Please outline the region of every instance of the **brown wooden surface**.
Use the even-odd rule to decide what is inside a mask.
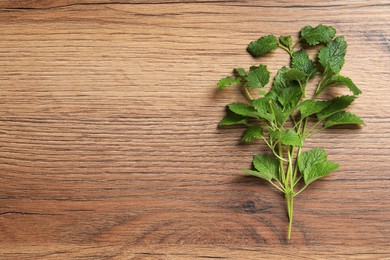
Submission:
[[[389,69],[390,65],[390,2],[381,0],[303,1],[157,1],[20,1],[2,0],[0,7],[0,259],[195,259],[214,258],[239,259],[390,259],[389,235],[390,231],[389,175],[390,137]],[[326,131],[307,141],[307,147],[327,148],[330,159],[341,163],[341,168],[327,178],[317,182],[296,198],[292,241],[286,242],[287,218],[283,197],[268,185],[257,179],[245,176],[240,170],[249,166],[253,154],[267,151],[262,144],[238,145],[241,129],[217,129],[216,125],[224,113],[225,104],[243,99],[235,89],[218,93],[214,88],[218,79],[230,73],[232,68],[266,63],[274,75],[276,69],[288,61],[286,54],[279,51],[260,60],[254,60],[244,50],[250,41],[267,34],[294,35],[305,25],[332,24],[347,38],[349,48],[343,73],[353,79],[364,92],[350,109],[365,119],[367,126],[360,129],[337,129]],[[349,92],[340,88],[335,90],[338,94]]]

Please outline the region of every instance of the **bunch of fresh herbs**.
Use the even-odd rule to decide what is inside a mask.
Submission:
[[[362,93],[356,86],[351,79],[340,74],[347,48],[344,36],[336,36],[336,31],[333,27],[320,24],[316,27],[307,26],[301,29],[297,43],[293,44],[292,36],[281,36],[277,39],[274,35],[264,36],[248,45],[247,50],[253,57],[257,58],[280,48],[286,51],[290,57],[290,66],[284,66],[277,73],[269,90],[265,86],[269,83],[270,75],[266,65],[253,66],[246,70],[242,68],[234,68],[234,76],[223,77],[218,83],[218,90],[237,84],[241,89],[248,102],[244,103],[232,103],[228,105],[227,114],[219,123],[220,127],[235,125],[244,125],[246,129],[241,138],[241,142],[251,142],[258,139],[263,140],[270,150],[270,154],[259,154],[253,156],[253,169],[243,170],[249,174],[264,179],[285,195],[289,220],[287,236],[290,240],[293,215],[293,207],[294,197],[301,193],[306,187],[316,180],[325,176],[339,167],[337,163],[328,160],[325,149],[317,148],[303,151],[303,144],[306,139],[327,128],[337,125],[356,124],[364,124],[363,120],[356,115],[344,110]],[[319,95],[332,87],[346,86],[351,91],[350,95],[338,96],[328,100],[318,99]],[[318,61],[314,62],[309,56],[305,49],[312,47],[320,44],[317,55]],[[315,82],[315,93],[307,97],[306,88],[310,82]],[[257,98],[252,96],[251,92],[260,89]],[[295,50],[297,46],[302,46],[301,50]]]

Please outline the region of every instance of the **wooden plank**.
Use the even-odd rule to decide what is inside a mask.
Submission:
[[[1,1],[0,10],[0,255],[2,259],[79,259],[83,258],[182,259],[215,257],[233,259],[250,259],[265,257],[280,257],[318,259],[374,259],[390,257],[389,237],[390,227],[389,208],[390,104],[387,92],[389,57],[389,1],[294,1],[294,5],[281,1],[146,1],[70,1]],[[230,73],[232,68],[266,63],[274,76],[279,67],[289,61],[284,52],[279,51],[262,59],[254,60],[244,50],[251,40],[270,33],[296,36],[302,26],[319,23],[334,25],[346,37],[349,47],[343,74],[351,77],[363,92],[351,109],[365,120],[367,125],[359,129],[331,129],[307,141],[307,147],[322,147],[328,150],[331,159],[342,164],[338,171],[309,188],[296,199],[292,241],[286,242],[287,219],[283,197],[270,187],[259,180],[244,175],[240,170],[249,166],[252,155],[267,150],[262,144],[238,145],[241,129],[217,129],[216,125],[223,115],[225,104],[242,100],[238,91],[231,89],[221,92],[214,90],[218,79]],[[335,89],[334,94],[348,93],[347,89]]]

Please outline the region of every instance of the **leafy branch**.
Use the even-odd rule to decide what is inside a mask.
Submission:
[[[306,139],[330,127],[337,125],[353,124],[358,125],[365,123],[356,115],[345,111],[361,92],[350,78],[343,76],[339,74],[344,62],[347,46],[344,36],[336,36],[336,31],[333,27],[320,24],[316,27],[307,26],[301,29],[299,40],[294,44],[291,36],[281,36],[277,38],[273,35],[264,36],[248,44],[247,51],[255,58],[265,55],[279,48],[287,52],[290,57],[290,64],[281,68],[276,74],[269,90],[265,91],[265,86],[269,83],[270,75],[266,65],[251,66],[248,71],[242,68],[234,68],[234,76],[223,77],[218,83],[218,89],[223,89],[232,85],[239,85],[248,102],[244,103],[233,103],[228,105],[227,115],[220,121],[219,126],[244,125],[246,129],[241,138],[241,142],[251,142],[260,139],[270,148],[271,154],[254,155],[253,160],[253,169],[243,170],[248,174],[258,177],[270,183],[278,190],[284,193],[287,203],[287,210],[289,218],[288,233],[287,238],[291,237],[294,198],[309,186],[312,182],[327,175],[340,167],[337,163],[328,160],[325,149],[317,148],[303,151],[303,145]],[[317,96],[334,86],[345,86],[351,91],[352,95],[345,95],[326,100],[320,100]],[[320,45],[318,53],[319,65],[312,61],[305,49],[295,50],[300,42],[304,46],[311,46]],[[320,78],[313,94],[307,99],[306,86],[316,77]],[[250,91],[261,89],[258,97],[254,98]]]

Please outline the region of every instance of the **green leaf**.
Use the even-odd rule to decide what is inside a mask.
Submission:
[[[230,86],[234,84],[236,84],[240,83],[241,79],[240,78],[236,78],[229,76],[221,79],[220,79],[217,85],[218,89],[221,90],[223,88]]]
[[[268,113],[269,107],[269,102],[268,98],[262,97],[257,99],[256,99],[252,101],[252,104],[255,109],[261,114],[265,114]]]
[[[291,105],[287,107],[283,108],[279,103],[277,100],[272,100],[270,104],[272,114],[275,118],[276,122],[278,126],[283,126],[293,109],[292,109]]]
[[[274,79],[271,90],[278,90],[286,88],[290,86],[289,83],[289,82],[286,78],[284,74],[290,69],[285,66],[278,70],[278,71]]]
[[[321,120],[322,120],[328,117],[333,114],[338,112],[346,108],[354,101],[356,97],[354,96],[350,96],[346,95],[344,96],[340,96],[328,101],[329,103],[329,105],[318,113],[317,114],[318,119]]]
[[[235,72],[238,76],[242,77],[246,77],[247,75],[246,71],[244,70],[246,69],[240,68],[235,68],[234,70],[234,74]]]
[[[250,70],[247,77],[248,86],[252,88],[261,88],[265,86],[269,81],[270,77],[270,74],[268,70],[266,65],[261,65],[257,66],[254,66],[250,67]]]
[[[289,129],[282,133],[281,134],[279,139],[283,144],[287,145],[294,146],[302,146],[302,140],[298,134],[294,131],[290,129]]]
[[[361,118],[354,114],[345,112],[346,111],[341,111],[339,112],[334,114],[327,118],[324,123],[324,127],[328,127],[336,125],[355,124],[364,124],[364,122]]]
[[[243,170],[243,171],[248,174],[262,179],[266,180],[270,182],[272,180],[273,176],[265,172],[260,172],[252,170],[246,169]]]
[[[322,43],[326,43],[330,42],[335,35],[336,31],[333,27],[320,24],[318,26],[314,28],[310,26],[306,26],[302,28],[300,32],[301,38],[305,40],[309,45],[316,45]]]
[[[339,164],[329,161],[324,161],[326,162],[322,162],[316,163],[304,171],[303,174],[305,184],[308,185],[314,181],[318,179],[326,176],[331,172],[339,168]]]
[[[332,41],[328,44],[320,49],[318,55],[319,61],[322,66],[325,70],[328,68],[334,73],[338,73],[341,69],[344,63],[344,58],[346,53],[347,45],[345,41],[344,36],[338,36]]]
[[[259,57],[264,55],[272,51],[278,49],[279,45],[278,41],[274,35],[268,35],[262,37],[255,41],[253,41],[248,45],[247,50],[253,57]]]
[[[228,111],[227,115],[224,117],[222,119],[219,123],[218,126],[223,126],[240,125],[245,125],[247,124],[247,120],[246,118],[242,116],[229,111]]]
[[[284,108],[291,108],[295,106],[299,101],[302,95],[302,92],[300,88],[296,87],[289,87],[284,89],[278,90],[276,91],[278,100]]]
[[[320,112],[329,105],[329,101],[314,101],[309,99],[307,100],[306,100],[299,105],[301,116],[301,118],[305,118],[309,116]]]
[[[287,48],[289,50],[291,49],[292,45],[292,37],[290,36],[280,36],[279,39],[280,44],[281,44]]]
[[[270,113],[269,112],[270,108],[269,99],[264,97],[263,97],[252,101],[252,104],[255,109],[258,113],[257,113],[259,117],[265,119],[270,122],[271,122],[274,120],[274,116]]]
[[[240,141],[245,142],[249,142],[253,141],[257,139],[260,139],[263,135],[263,131],[261,127],[256,125],[250,127],[244,131],[243,136],[242,136]]]
[[[291,80],[302,81],[306,78],[306,74],[298,69],[293,68],[285,72],[284,76],[287,80]]]
[[[245,103],[233,103],[228,105],[229,109],[236,114],[243,116],[258,117],[256,111],[253,106],[250,105]]]
[[[293,53],[292,55],[291,64],[291,68],[299,70],[303,72],[309,76],[309,78],[314,77],[317,71],[315,66],[313,62],[309,57],[306,51],[302,49],[302,50]]]
[[[347,86],[354,95],[358,95],[362,93],[360,89],[354,84],[350,78],[342,76],[338,74],[337,75],[333,75],[326,83],[326,87],[341,85],[342,86]]]
[[[302,95],[302,91],[298,84],[298,82],[289,80],[288,77],[298,76],[298,70],[294,69],[292,70],[286,67],[282,67],[277,73],[273,82],[272,88],[271,89],[266,96],[270,99],[280,102],[282,106],[281,111],[277,111],[278,109],[274,103],[274,107],[273,105],[275,117],[281,119],[280,122],[284,121],[285,115],[282,115],[282,112],[287,112],[285,108],[291,108],[297,104]]]
[[[274,156],[270,155],[255,155],[253,158],[253,164],[256,170],[261,173],[264,174],[271,176],[271,177],[270,181],[272,178],[278,180],[279,178],[279,163],[278,159]]]
[[[325,150],[319,148],[315,148],[302,153],[298,158],[298,167],[304,178],[305,184],[307,185],[316,180],[327,175],[332,171],[338,168],[339,166],[337,163],[331,162],[327,160],[327,155]]]
[[[325,162],[327,161],[327,155],[325,150],[320,148],[314,148],[312,149],[307,151],[298,156],[298,166],[301,173],[305,172],[305,170],[310,168],[313,164]]]
[[[269,91],[269,96],[276,94],[276,95],[281,93],[283,92],[285,88],[294,87],[298,87],[296,88],[300,89],[298,82],[292,81],[288,79],[287,80],[286,73],[288,73],[290,69],[287,67],[285,66],[280,69],[279,70],[276,75],[272,84],[271,91]],[[274,93],[271,92],[273,91]]]

